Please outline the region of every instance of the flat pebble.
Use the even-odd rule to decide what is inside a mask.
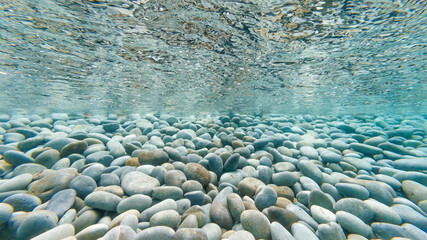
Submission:
[[[251,233],[257,239],[268,239],[271,237],[270,224],[270,223],[268,219],[265,215],[260,212],[256,210],[245,210],[241,215],[240,217],[243,228]]]
[[[141,194],[147,195],[151,195],[152,190],[156,187],[160,186],[160,182],[157,179],[138,171],[128,172],[123,178],[122,176],[121,186],[128,195]]]
[[[88,195],[84,200],[86,205],[90,207],[107,211],[116,211],[117,205],[121,202],[121,198],[111,193],[100,191],[96,192],[94,192]]]

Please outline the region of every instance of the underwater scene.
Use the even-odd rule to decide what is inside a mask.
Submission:
[[[0,5],[0,240],[135,240],[361,240],[366,239],[427,240],[427,2],[420,0],[13,0],[1,0]]]

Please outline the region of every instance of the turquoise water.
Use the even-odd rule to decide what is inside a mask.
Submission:
[[[142,112],[166,112],[184,114],[204,114],[236,112],[250,114],[281,113],[342,114],[354,113],[379,114],[426,114],[426,64],[427,6],[425,1],[409,1],[375,0],[365,1],[265,0],[221,1],[217,0],[167,1],[124,0],[110,1],[53,1],[7,0],[0,3],[0,89],[0,110],[9,112],[13,110],[42,112],[57,111]]]

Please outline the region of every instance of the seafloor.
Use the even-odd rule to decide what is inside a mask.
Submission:
[[[270,239],[276,240],[293,239],[327,240],[356,239],[427,239],[427,120],[425,116],[382,116],[364,115],[331,117],[303,115],[287,116],[256,116],[233,114],[217,117],[177,117],[166,114],[94,115],[54,113],[43,115],[0,115],[0,239],[138,239],[142,240],[185,239],[227,239],[231,240]]]

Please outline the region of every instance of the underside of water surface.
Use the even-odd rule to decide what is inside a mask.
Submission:
[[[426,113],[426,63],[427,7],[425,1],[397,0],[243,0],[239,1],[205,0],[158,1],[134,0],[47,0],[41,1],[19,0],[11,1],[7,0],[0,3],[0,111],[5,112],[60,112],[169,113],[182,115],[219,114],[234,112],[245,114],[399,114],[410,115]]]

